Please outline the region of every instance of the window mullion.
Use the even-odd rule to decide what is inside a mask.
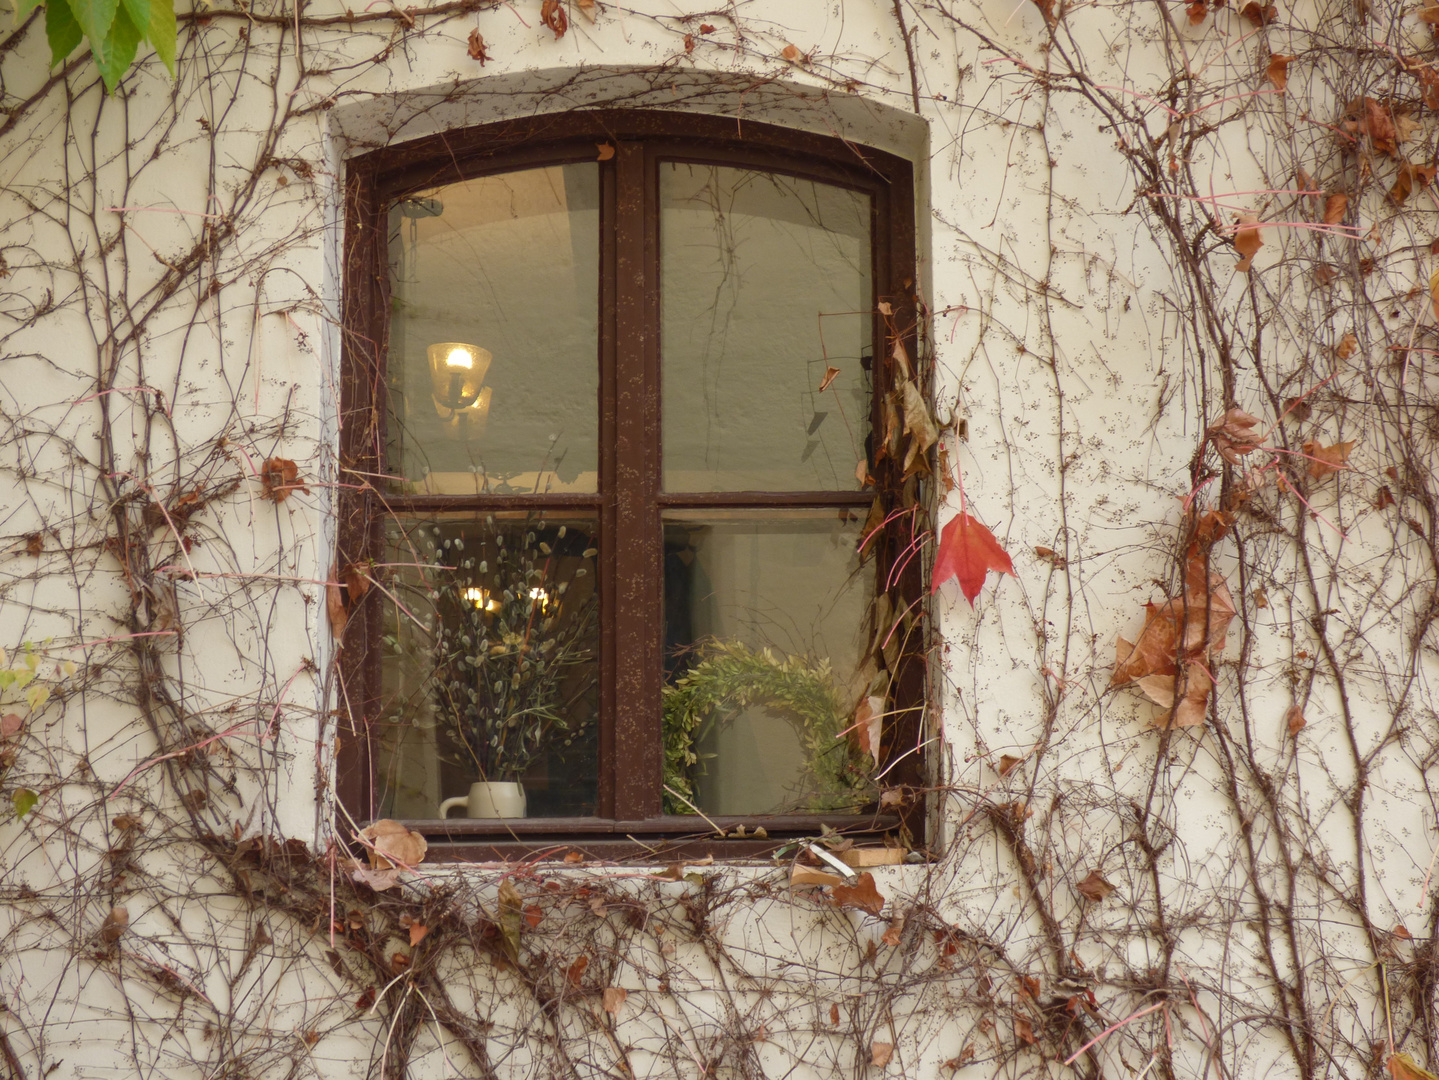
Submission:
[[[657,321],[657,250],[651,170],[643,144],[620,142],[615,156],[616,198],[611,240],[614,250],[615,373],[613,463],[605,504],[612,508],[613,530],[608,537],[613,575],[611,647],[616,649],[613,682],[614,817],[633,821],[660,813],[661,737],[660,692],[663,669],[660,626],[662,566],[662,538],[659,522],[659,406]]]

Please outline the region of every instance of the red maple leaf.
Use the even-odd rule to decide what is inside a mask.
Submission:
[[[932,592],[951,577],[958,578],[963,594],[972,606],[990,570],[1015,576],[1011,559],[985,525],[963,511],[947,523],[942,530],[937,550],[933,577]]]

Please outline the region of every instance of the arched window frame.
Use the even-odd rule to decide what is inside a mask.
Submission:
[[[377,551],[386,514],[407,511],[478,510],[501,498],[513,509],[580,509],[598,513],[603,543],[599,814],[592,819],[457,820],[410,823],[427,834],[437,855],[473,860],[553,849],[556,840],[571,840],[597,856],[663,853],[666,858],[701,851],[727,857],[760,854],[790,839],[836,828],[859,836],[900,835],[911,845],[923,845],[928,781],[924,752],[925,634],[913,621],[923,619],[923,566],[914,549],[919,514],[888,513],[901,505],[923,508],[920,476],[904,476],[903,462],[883,454],[869,463],[876,487],[856,492],[832,492],[798,501],[887,521],[868,542],[890,628],[865,628],[872,641],[890,629],[899,612],[910,620],[892,670],[879,766],[886,787],[906,793],[899,801],[862,815],[790,815],[716,820],[662,813],[660,692],[663,683],[660,509],[678,504],[716,508],[798,504],[791,494],[723,493],[677,499],[659,489],[658,215],[655,211],[656,162],[662,160],[738,165],[867,190],[873,196],[872,432],[885,431],[885,401],[895,392],[898,345],[910,357],[918,356],[913,166],[903,158],[842,140],[746,120],[639,110],[574,111],[450,132],[370,152],[348,161],[345,188],[341,491],[338,566],[364,565]],[[601,159],[602,231],[613,239],[602,247],[599,403],[600,476],[615,477],[621,471],[642,480],[620,488],[604,482],[596,496],[394,496],[372,482],[385,471],[385,347],[389,314],[386,209],[397,198],[483,174]],[[348,615],[342,639],[336,784],[342,804],[358,824],[376,817],[371,721],[378,714],[381,592],[373,589],[352,603],[343,588],[340,600]]]

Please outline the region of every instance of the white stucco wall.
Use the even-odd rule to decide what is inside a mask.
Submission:
[[[1357,1070],[1349,1047],[1386,1038],[1372,967],[1378,932],[1405,925],[1419,944],[1386,941],[1392,965],[1410,963],[1432,924],[1434,678],[1432,541],[1374,510],[1374,490],[1395,462],[1392,414],[1359,405],[1389,344],[1425,323],[1432,206],[1401,220],[1373,189],[1340,259],[1383,258],[1397,315],[1338,317],[1279,259],[1308,260],[1309,232],[1269,230],[1253,277],[1235,273],[1225,244],[1205,248],[1219,304],[1279,310],[1257,354],[1284,372],[1319,354],[1333,386],[1306,437],[1359,440],[1348,472],[1313,492],[1297,527],[1323,589],[1316,593],[1274,522],[1296,520],[1281,490],[1258,497],[1270,516],[1244,519],[1250,546],[1215,553],[1251,628],[1232,630],[1214,691],[1226,739],[1207,729],[1157,734],[1159,708],[1132,690],[1107,692],[1117,637],[1139,633],[1146,604],[1173,593],[1175,548],[1203,430],[1226,406],[1213,346],[1184,333],[1196,300],[1145,213],[1117,137],[1079,95],[1050,93],[1024,73],[1045,63],[1046,26],[1038,5],[907,5],[919,107],[891,3],[796,0],[698,14],[664,0],[570,10],[570,31],[558,41],[529,6],[505,4],[347,25],[343,4],[313,3],[298,45],[284,5],[201,8],[184,25],[177,83],[152,61],[128,77],[122,98],[103,99],[87,66],[70,73],[71,100],[51,91],[36,27],[0,58],[9,117],[0,133],[0,413],[4,426],[3,647],[53,638],[43,663],[82,662],[49,705],[26,716],[23,756],[7,783],[41,795],[28,817],[0,824],[15,938],[0,988],[33,1037],[20,1051],[32,1077],[59,1061],[58,1080],[167,1068],[173,1036],[175,1070],[217,1076],[225,1056],[158,991],[136,1008],[87,958],[104,913],[138,887],[128,939],[139,954],[182,971],[249,1031],[335,1020],[302,1067],[325,1076],[358,1074],[385,1040],[344,1009],[354,993],[278,960],[252,985],[234,972],[252,909],[229,897],[166,903],[166,881],[192,868],[162,851],[126,886],[105,875],[118,813],[150,814],[152,837],[188,815],[152,783],[162,769],[122,641],[131,587],[103,536],[105,517],[139,488],[176,498],[239,479],[204,508],[197,544],[170,565],[179,620],[153,616],[145,632],[184,633],[160,658],[167,693],[177,694],[224,778],[205,795],[204,819],[244,834],[295,837],[320,851],[352,830],[328,797],[337,690],[325,595],[335,543],[343,173],[347,158],[378,146],[507,117],[604,106],[689,110],[838,136],[907,157],[916,167],[921,292],[929,306],[936,418],[966,422],[942,438],[968,503],[1014,558],[1015,577],[990,576],[974,608],[948,583],[930,604],[936,636],[930,718],[936,864],[877,870],[879,889],[1013,942],[1003,997],[1020,972],[1053,979],[1031,895],[986,808],[1027,805],[1045,900],[1113,1022],[1147,1005],[1139,975],[1203,982],[1178,1043],[1176,1070],[1203,1074],[1209,1021],[1274,1007],[1253,880],[1259,876],[1301,927],[1275,964],[1296,982],[1311,963],[1333,997],[1330,1070]],[[756,893],[719,930],[784,1001],[786,962],[876,942],[890,922]],[[1083,7],[1068,14],[1098,86],[1125,85],[1120,101],[1165,93],[1166,51],[1148,11]],[[1266,138],[1286,104],[1258,98],[1251,115],[1196,150],[1212,193],[1288,190]],[[986,1029],[929,983],[941,1003],[897,1029],[892,1075],[932,1076]],[[1219,88],[1265,59],[1248,23],[1228,12],[1173,29],[1190,67]],[[778,1040],[757,1052],[767,1075],[861,1075],[876,1028],[829,1054]],[[1224,1053],[1234,1075],[1298,1074],[1273,1027]],[[669,1037],[663,1002],[625,1034],[635,1075],[670,1075],[671,1059],[644,1049]],[[277,504],[264,499],[254,472],[270,456],[294,459],[308,488]],[[1239,370],[1233,400],[1274,424],[1262,366]],[[684,1003],[702,1009],[704,959],[662,953],[649,958],[693,977]],[[782,894],[783,867],[705,870]],[[471,1075],[428,1042],[411,1059],[419,1074]],[[1072,886],[1094,869],[1117,887],[1115,900],[1090,904]],[[481,983],[476,1010],[522,1009],[499,983]],[[61,930],[25,909],[25,889],[55,896]],[[1361,760],[1370,812],[1358,826],[1345,815]],[[1346,651],[1342,693],[1317,661],[1336,640]],[[1434,400],[1433,357],[1415,362],[1409,390]],[[435,868],[437,882],[468,874],[491,905],[493,873]],[[1328,358],[1351,326],[1363,349],[1349,364]],[[637,1001],[655,970],[619,967]],[[499,1074],[533,1076],[528,1042]],[[489,46],[483,68],[466,53],[472,28]],[[96,399],[96,372],[115,364],[114,391]],[[1297,740],[1284,725],[1297,700],[1308,723]],[[959,510],[957,491],[938,500],[936,526]],[[1136,829],[1156,851],[1152,871],[1134,851]],[[1137,1073],[1146,1059],[1137,1050],[1106,1068]],[[1286,383],[1280,398],[1311,391],[1323,375]],[[1333,109],[1344,96],[1320,86],[1307,101]],[[103,461],[98,431],[108,423],[118,455]],[[1297,14],[1291,44],[1325,20]],[[606,888],[650,888],[623,869]],[[151,550],[164,551],[170,525],[156,520]],[[1264,809],[1276,789],[1286,825]],[[677,882],[655,904],[698,888]],[[1218,481],[1195,496],[1215,507]],[[1346,629],[1316,630],[1316,612]]]

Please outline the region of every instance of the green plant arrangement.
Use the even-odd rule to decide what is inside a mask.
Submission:
[[[850,725],[849,710],[835,680],[828,660],[799,656],[777,657],[769,648],[753,649],[739,642],[714,640],[700,647],[695,664],[663,690],[665,810],[669,813],[693,813],[695,771],[701,762],[694,746],[709,725],[727,726],[744,710],[756,705],[794,726],[802,746],[811,785],[807,808],[814,810],[850,809],[873,800],[875,786],[869,774],[869,760],[851,739],[839,737]]]
[[[561,555],[561,549],[580,547],[564,526],[546,526],[534,519],[496,525],[490,517],[485,535],[470,540],[479,553],[464,554],[465,538],[436,534],[435,563],[438,568],[430,596],[437,615],[433,649],[433,694],[440,726],[449,739],[451,759],[483,780],[517,781],[541,755],[570,747],[595,721],[593,696],[597,685],[597,604],[592,590],[571,587],[592,572],[595,548]]]

